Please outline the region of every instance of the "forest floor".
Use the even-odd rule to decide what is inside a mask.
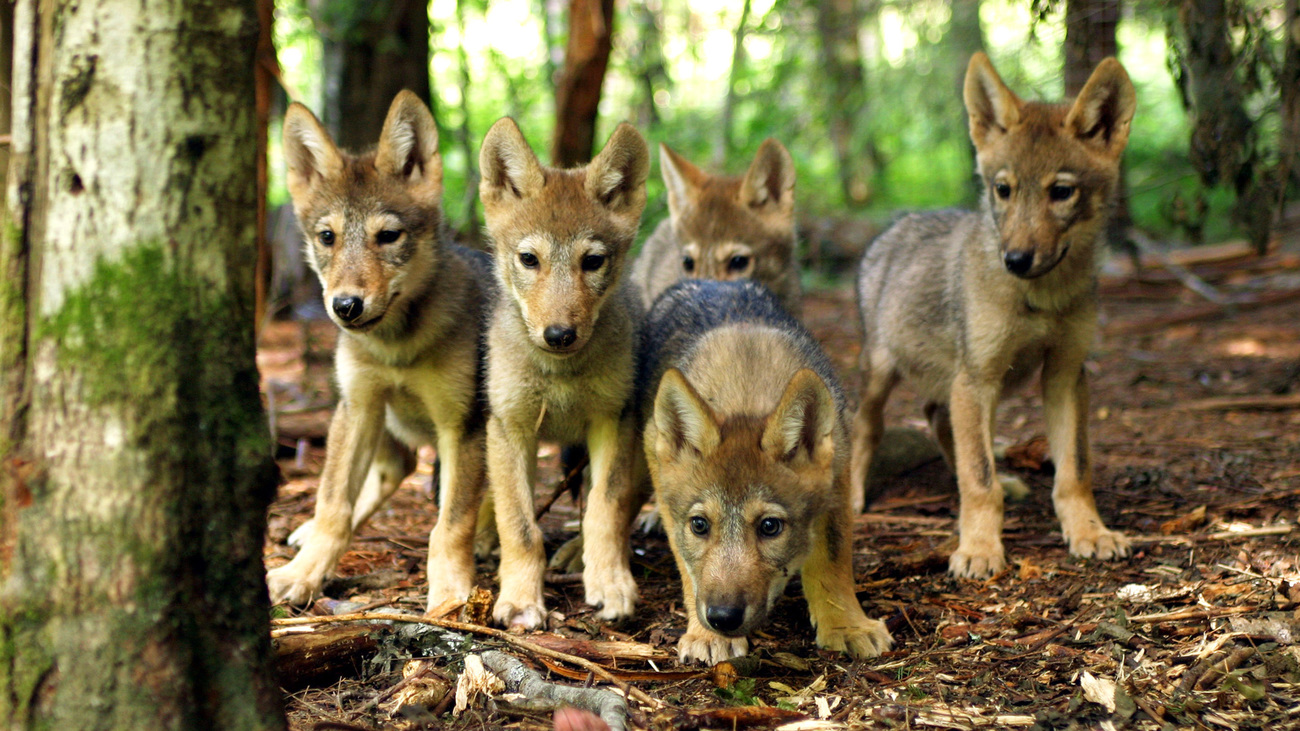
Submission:
[[[677,665],[675,646],[685,624],[677,572],[663,535],[632,536],[642,600],[633,618],[615,627],[597,620],[583,601],[580,576],[548,575],[549,632],[517,638],[588,659],[638,693],[631,703],[633,725],[652,728],[772,728],[804,719],[796,728],[1300,728],[1300,396],[1300,256],[1275,254],[1261,263],[1204,264],[1191,267],[1223,295],[1252,297],[1268,304],[1225,309],[1209,305],[1161,270],[1103,282],[1101,338],[1089,362],[1097,503],[1104,519],[1133,538],[1135,555],[1123,561],[1078,560],[1067,555],[1050,501],[1051,465],[1043,456],[1041,402],[1034,387],[1005,398],[997,432],[1011,455],[1001,468],[1020,474],[1035,490],[1025,502],[1008,504],[1004,536],[1010,567],[988,581],[955,580],[945,573],[958,508],[954,479],[939,460],[894,479],[856,524],[854,540],[857,593],[869,616],[888,620],[896,645],[881,657],[859,662],[817,649],[797,582],[785,593],[747,659],[711,670]],[[494,648],[513,654],[560,683],[592,682],[588,669],[529,650],[499,636],[442,633],[428,652],[365,643],[342,652],[344,664],[305,687],[302,677],[285,684],[291,729],[551,728],[549,710],[480,696],[456,717],[449,710],[467,655]],[[291,558],[286,535],[311,515],[332,399],[328,378],[333,325],[281,322],[268,326],[258,355],[265,387],[273,403],[286,482],[271,510],[265,559],[273,567]],[[359,533],[326,593],[356,603],[319,602],[307,615],[383,606],[419,615],[424,609],[425,544],[437,511],[429,491],[432,453],[425,450],[418,470]],[[804,319],[833,357],[850,391],[856,384],[857,335],[852,294],[846,287],[808,295]],[[551,552],[575,531],[580,512],[566,494],[541,520]],[[495,558],[477,563],[483,593],[449,618],[482,623],[496,587]],[[888,424],[925,428],[919,406],[904,384],[889,404]],[[541,506],[558,480],[555,448],[546,444],[536,494]],[[405,655],[433,655],[396,693]],[[275,629],[281,653],[292,628]]]

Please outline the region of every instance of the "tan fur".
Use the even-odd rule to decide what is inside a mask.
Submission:
[[[444,242],[441,210],[442,172],[433,117],[415,95],[404,91],[394,99],[377,150],[359,156],[340,151],[310,111],[295,103],[287,111],[284,130],[289,187],[311,264],[320,276],[326,308],[341,328],[334,364],[341,398],[328,432],[326,459],[318,491],[315,517],[291,537],[302,548],[292,562],[267,573],[272,601],[300,604],[310,600],[349,544],[352,534],[414,468],[413,447],[435,443],[440,460],[441,513],[430,537],[429,605],[466,598],[475,580],[470,545],[484,482],[486,431],[479,372],[485,311],[495,296],[486,261]],[[336,304],[342,298],[359,299],[354,319],[345,318]]]
[[[978,52],[970,61],[964,97],[985,191],[982,213],[944,212],[906,216],[874,242],[863,256],[858,286],[865,336],[862,352],[861,408],[855,421],[852,476],[856,509],[860,511],[868,464],[882,431],[884,402],[899,379],[906,377],[925,399],[933,432],[957,474],[961,502],[959,546],[949,562],[952,574],[984,578],[1006,566],[1001,538],[1003,493],[993,469],[992,426],[1000,394],[1041,372],[1049,442],[1057,469],[1053,494],[1056,512],[1073,556],[1108,558],[1128,555],[1128,539],[1104,526],[1093,501],[1087,429],[1087,389],[1083,363],[1096,332],[1095,257],[1111,204],[1135,106],[1134,90],[1122,66],[1112,58],[1101,62],[1073,104],[1023,102],[1004,85],[985,56]]]
[[[641,307],[622,273],[644,206],[648,154],[644,141],[630,125],[619,125],[604,149],[588,166],[567,171],[542,167],[511,119],[498,120],[485,138],[481,152],[481,194],[487,226],[495,248],[497,274],[504,294],[492,317],[489,334],[488,388],[492,414],[488,427],[488,469],[501,543],[501,591],[492,615],[500,624],[537,627],[546,616],[542,593],[545,559],[541,532],[532,513],[538,438],[585,444],[590,454],[592,485],[582,526],[585,600],[600,607],[599,617],[612,620],[632,614],[638,594],[629,563],[628,527],[642,499],[638,489],[635,420],[628,405],[632,392],[635,346]],[[558,347],[546,337],[550,327],[572,331],[572,340]]]
[[[794,166],[788,151],[773,138],[763,143],[744,177],[715,176],[704,172],[662,143],[660,147],[661,172],[668,191],[669,218],[662,222],[644,244],[630,274],[647,308],[662,291],[684,277],[727,280],[748,278],[758,280],[774,292],[787,311],[799,316],[801,292],[795,255]]]
[[[825,382],[811,369],[800,345],[777,328],[747,323],[720,327],[704,335],[688,356],[664,373],[642,439],[660,510],[683,583],[688,629],[679,642],[680,659],[711,664],[745,653],[748,634],[761,625],[790,578],[800,570],[818,645],[859,657],[874,657],[893,643],[882,622],[866,618],[854,594],[852,570],[852,525],[849,516],[847,431],[841,413]],[[743,607],[743,622],[723,634],[701,619],[711,606]],[[760,534],[765,521],[776,520],[784,527],[774,538]],[[693,526],[703,519],[709,528],[702,534]]]

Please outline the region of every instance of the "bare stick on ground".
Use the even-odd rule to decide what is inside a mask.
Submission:
[[[628,708],[624,698],[610,691],[600,689],[569,686],[544,681],[539,673],[527,667],[517,658],[498,651],[487,651],[482,654],[483,663],[504,681],[509,691],[520,693],[529,698],[540,698],[590,711],[594,713],[607,723],[612,731],[623,731],[626,727]]]

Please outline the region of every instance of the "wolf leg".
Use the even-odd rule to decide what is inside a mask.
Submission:
[[[429,588],[427,609],[432,610],[447,602],[465,600],[473,586],[475,575],[473,544],[479,509],[485,485],[485,433],[466,434],[446,428],[438,428],[437,448],[440,459],[440,507],[438,519],[430,535],[427,568]]]
[[[542,594],[545,563],[545,552],[542,533],[534,517],[533,485],[536,467],[537,439],[530,425],[507,424],[499,416],[489,418],[487,433],[487,475],[495,506],[496,520],[501,543],[500,592],[493,610],[493,619],[503,625],[532,629],[542,625],[546,615]]]
[[[607,621],[631,616],[639,594],[630,567],[630,527],[640,503],[637,498],[639,492],[633,483],[635,454],[635,426],[631,416],[617,417],[601,416],[592,420],[587,433],[587,444],[591,462],[592,485],[582,523],[583,551],[583,577],[587,603],[601,608],[597,616]]]
[[[959,527],[959,545],[950,558],[949,572],[956,576],[970,578],[984,578],[1000,572],[1006,565],[1001,535],[1003,520],[1003,489],[995,480],[991,430],[1000,384],[971,374],[964,369],[957,372],[952,385],[950,404],[954,451],[960,500]]]
[[[851,466],[849,488],[853,514],[861,513],[865,507],[868,488],[868,479],[872,457],[879,444],[884,428],[883,412],[890,393],[898,381],[898,376],[883,353],[871,354],[868,349],[870,344],[865,344],[860,361],[862,372],[859,391],[860,405],[853,422]]]
[[[930,402],[924,405],[924,412],[930,427],[931,433],[938,445],[945,461],[951,471],[956,475],[953,437],[950,410],[946,403]],[[1028,497],[1029,487],[1017,476],[998,472],[997,478],[1006,500],[1018,502]]]
[[[856,659],[875,657],[892,646],[893,640],[883,622],[867,618],[855,595],[852,568],[852,526],[842,509],[835,509],[818,519],[814,528],[813,545],[802,570],[803,588],[819,647],[845,653]]]

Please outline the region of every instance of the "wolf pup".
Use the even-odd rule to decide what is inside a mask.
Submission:
[[[721,280],[754,279],[772,289],[785,309],[798,317],[800,310],[800,284],[794,256],[795,243],[794,198],[795,172],[790,153],[775,139],[764,140],[744,177],[711,176],[661,143],[660,147],[660,168],[668,192],[669,218],[661,222],[646,242],[632,269],[632,276],[648,309],[658,295],[681,278],[700,278]]]
[[[857,287],[865,336],[861,356],[861,406],[854,424],[853,486],[859,510],[867,466],[882,431],[883,409],[892,387],[905,375],[924,398],[931,429],[956,474],[960,495],[959,544],[949,563],[950,574],[981,578],[1003,570],[1003,491],[993,467],[992,426],[1000,394],[1040,373],[1050,448],[1056,467],[1053,500],[1071,555],[1108,559],[1129,554],[1129,539],[1105,526],[1094,504],[1089,440],[1087,436],[1088,394],[1083,362],[1097,330],[1095,258],[1106,224],[1135,108],[1135,91],[1123,67],[1111,57],[1100,62],[1073,104],[1023,102],[1005,86],[985,55],[977,52],[970,61],[963,91],[984,192],[981,213],[946,211],[906,216],[875,240],[862,258]]]
[[[487,312],[496,297],[489,256],[447,243],[441,215],[442,167],[435,122],[417,96],[404,90],[393,100],[376,150],[358,156],[339,150],[313,114],[300,104],[290,105],[283,125],[288,187],[306,243],[308,259],[320,278],[326,310],[341,330],[334,362],[341,398],[329,428],[326,457],[318,491],[315,518],[290,537],[302,547],[291,563],[267,572],[273,602],[307,603],[346,549],[356,528],[390,495],[414,466],[413,446],[435,444],[440,464],[441,513],[429,539],[429,607],[467,598],[474,582],[472,543],[485,478],[486,404],[480,376]]]
[[[683,583],[688,626],[678,645],[680,658],[712,664],[747,652],[747,635],[760,626],[792,575],[802,570],[803,588],[819,646],[860,658],[875,656],[893,644],[884,623],[867,618],[855,596],[852,568],[852,534],[848,474],[850,452],[843,394],[830,361],[807,330],[786,313],[771,292],[754,282],[686,280],[668,289],[656,302],[646,322],[641,363],[647,387],[641,401],[645,422],[643,444],[656,498]]]
[[[638,296],[621,274],[645,204],[648,151],[643,139],[630,125],[620,124],[598,156],[585,167],[566,170],[542,167],[513,120],[503,117],[488,131],[480,151],[481,195],[487,228],[495,248],[496,272],[503,294],[490,319],[487,385],[492,412],[488,425],[488,471],[501,546],[500,591],[492,616],[502,624],[533,628],[544,622],[543,580],[546,558],[533,504],[538,438],[585,444],[590,456],[592,484],[582,524],[584,581],[587,603],[600,607],[599,618],[616,619],[632,614],[638,595],[630,567],[629,524],[643,501],[637,473],[636,423],[631,404],[638,325],[643,313]]]

